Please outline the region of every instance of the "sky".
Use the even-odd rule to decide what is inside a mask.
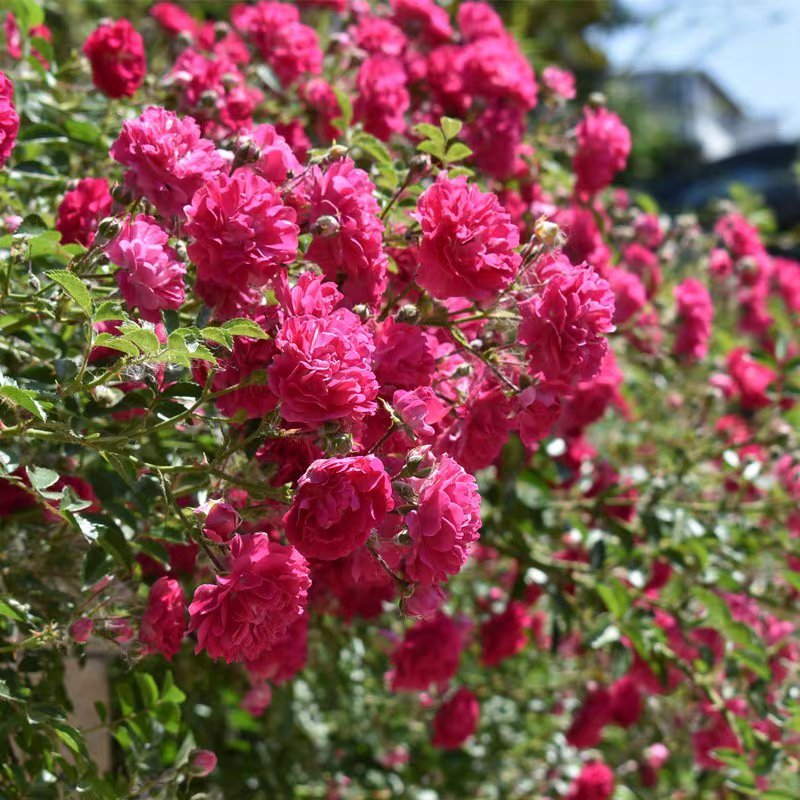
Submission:
[[[624,6],[644,21],[611,34],[596,36],[618,71],[649,69],[703,69],[716,79],[721,86],[754,117],[773,116],[778,118],[782,136],[789,138],[800,138],[800,0],[623,0]]]

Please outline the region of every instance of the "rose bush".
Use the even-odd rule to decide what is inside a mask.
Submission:
[[[612,187],[632,145],[624,121],[598,98],[582,108],[573,75],[558,65],[530,63],[490,6],[469,0],[444,8],[432,0],[256,2],[202,18],[197,4],[155,3],[146,19],[95,20],[81,52],[60,62],[42,11],[33,0],[12,0],[0,85],[0,709],[0,797],[502,798],[795,798],[800,796],[800,697],[797,599],[800,592],[799,262],[769,253],[764,214],[745,197],[715,205],[703,219],[662,215],[651,198]],[[75,678],[99,663],[96,693],[75,689]]]

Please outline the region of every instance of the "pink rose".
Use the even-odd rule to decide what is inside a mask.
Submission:
[[[462,686],[455,694],[441,705],[434,718],[432,743],[434,747],[446,750],[452,750],[460,748],[468,738],[474,734],[477,728],[479,718],[480,708],[478,701],[474,693]]]
[[[631,147],[631,139],[630,132],[617,115],[604,108],[592,109],[587,107],[584,111],[584,117],[577,127],[576,132],[578,147],[573,160],[573,168],[577,177],[576,191],[593,194],[607,187],[612,181],[617,173],[625,168]]]
[[[527,642],[526,630],[531,621],[527,613],[526,607],[521,602],[511,601],[502,613],[493,615],[482,624],[480,629],[481,645],[481,662],[487,666],[496,666],[504,660],[520,652]]]
[[[352,457],[321,459],[312,463],[297,485],[297,491],[290,509],[284,518],[288,540],[308,558],[328,560],[341,558],[348,555],[366,542],[370,534],[394,507],[390,480],[380,460],[373,455]]]
[[[229,663],[255,660],[277,643],[286,633],[294,622],[304,614],[310,584],[308,563],[294,547],[273,543],[265,532],[244,536],[236,535],[231,539],[229,572],[216,576],[216,583],[199,586],[189,607],[189,631],[197,635],[195,654],[205,650],[211,658],[224,660]]]
[[[296,258],[299,232],[295,211],[284,204],[276,186],[247,169],[239,169],[230,177],[222,173],[199,189],[186,209],[187,221],[184,231],[195,240],[187,247],[190,258],[197,266],[199,279],[224,287],[263,286],[278,273],[279,269]]]
[[[285,421],[313,428],[327,421],[336,420],[352,423],[375,412],[378,385],[370,366],[374,347],[373,339],[355,314],[345,309],[338,309],[326,317],[304,315],[287,318],[275,339],[278,352],[268,370],[270,388],[281,401],[280,412]]]
[[[105,178],[84,178],[79,181],[76,187],[66,193],[59,206],[56,224],[56,229],[62,234],[61,238],[62,244],[78,243],[87,247],[92,244],[99,222],[111,213],[113,201]]]
[[[406,522],[412,542],[405,566],[406,572],[412,581],[424,584],[438,583],[459,572],[468,557],[472,543],[478,540],[481,525],[480,514],[480,497],[475,480],[453,459],[444,454],[426,479],[412,479],[418,494],[417,507],[407,515]]]
[[[91,63],[93,83],[96,87],[110,98],[132,97],[144,78],[146,71],[146,63],[143,39],[126,18],[112,23],[103,23],[89,35],[83,46],[83,51]]]
[[[566,800],[610,800],[614,790],[614,776],[612,770],[605,764],[599,761],[590,761],[584,765],[581,772],[572,784],[568,794]]]
[[[405,637],[391,655],[393,669],[390,675],[391,688],[396,691],[400,690],[423,691],[429,689],[431,685],[445,686],[456,674],[464,644],[464,635],[461,627],[451,618],[440,612],[434,619],[418,622],[406,632]]]
[[[541,286],[539,293],[521,304],[523,318],[519,330],[519,342],[526,346],[532,375],[555,389],[568,387],[580,381],[592,378],[599,370],[608,345],[604,334],[613,331],[614,297],[608,282],[603,279],[587,264],[573,266],[562,254],[548,257],[538,268],[536,275]]]
[[[178,259],[176,251],[168,244],[169,236],[151,216],[139,215],[132,220],[126,219],[119,234],[105,246],[105,251],[112,263],[121,268],[117,273],[117,282],[128,307],[138,307],[141,317],[151,322],[160,322],[160,309],[179,309],[185,299],[184,277],[187,269]]]
[[[713,307],[711,297],[706,287],[698,279],[690,278],[677,285],[674,289],[676,304],[677,328],[673,352],[679,356],[684,356],[693,361],[702,360],[707,354],[713,316]]]
[[[142,618],[139,634],[139,638],[143,645],[145,653],[160,652],[166,659],[171,661],[174,655],[179,651],[185,630],[185,598],[180,584],[177,580],[165,576],[158,579],[152,586],[149,593],[147,607]]]
[[[125,184],[134,193],[145,197],[156,206],[159,213],[167,217],[184,215],[184,208],[192,199],[196,191],[217,176],[227,162],[210,140],[201,138],[199,125],[190,117],[180,118],[173,112],[151,105],[139,117],[124,122],[119,137],[112,145],[110,153],[115,160],[128,168],[125,174]]]
[[[436,298],[463,297],[473,300],[489,300],[509,285],[515,276],[521,260],[514,250],[519,245],[519,230],[493,193],[482,193],[476,185],[467,183],[464,177],[451,179],[443,171],[419,199],[416,213],[412,215],[420,224],[423,236],[420,251],[420,268],[416,281]]]

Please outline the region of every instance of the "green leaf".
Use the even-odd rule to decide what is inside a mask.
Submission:
[[[392,159],[390,153],[382,142],[375,137],[369,134],[361,132],[353,138],[353,145],[359,147],[375,161],[380,164],[392,166]]]
[[[24,621],[24,618],[13,608],[6,602],[0,598],[0,615],[11,619],[20,622]]]
[[[441,128],[447,140],[456,138],[462,130],[463,124],[460,120],[448,117],[442,117],[440,120]]]
[[[472,150],[466,145],[460,142],[454,142],[448,147],[445,159],[448,163],[460,161],[472,155]]]
[[[615,578],[611,578],[604,584],[597,585],[597,591],[610,613],[617,618],[621,618],[631,605],[631,599],[629,593],[621,582]]]
[[[92,316],[92,302],[91,295],[88,289],[81,279],[76,275],[66,270],[54,270],[46,273],[49,278],[60,285],[72,298],[77,303],[87,316]]]
[[[444,147],[446,142],[442,131],[434,125],[427,123],[419,123],[413,127],[413,132],[426,139],[438,142]]]
[[[208,327],[204,327],[201,331],[202,336],[206,339],[222,345],[228,349],[233,348],[233,334],[223,328],[215,326],[210,326]]]
[[[68,119],[65,124],[65,129],[70,139],[86,144],[95,145],[103,144],[103,137],[97,125],[84,121],[73,119]]]
[[[95,346],[100,346],[119,351],[127,355],[135,357],[139,355],[139,350],[133,342],[127,340],[120,336],[116,336],[108,333],[100,333],[95,340]]]
[[[44,11],[35,0],[10,0],[9,4],[11,12],[13,13],[19,26],[23,33],[27,35],[31,28],[44,23]]]
[[[112,321],[125,321],[127,318],[127,314],[122,308],[119,303],[111,301],[103,301],[96,309],[93,315],[93,322]]]
[[[57,482],[59,477],[58,473],[50,469],[33,467],[27,467],[27,473],[29,478],[34,489],[41,492],[47,489]]]
[[[445,156],[444,144],[430,140],[425,140],[418,145],[417,149],[422,152],[428,153],[436,158],[440,161],[444,162]]]
[[[158,704],[159,700],[159,693],[157,685],[154,678],[149,673],[135,673],[134,676],[144,703],[145,707],[152,708]]]
[[[184,702],[186,698],[185,694],[180,688],[175,685],[173,676],[171,672],[166,672],[164,683],[161,693],[161,702],[180,704]]]
[[[50,230],[46,222],[38,214],[31,214],[26,216],[15,231],[16,235],[37,236]]]
[[[150,329],[134,327],[130,328],[125,325],[122,329],[123,333],[122,338],[126,341],[132,342],[144,355],[151,355],[157,353],[161,348],[161,344],[156,334]]]
[[[230,333],[236,336],[244,336],[256,339],[268,339],[269,335],[254,321],[246,318],[235,318],[223,323],[222,327]]]
[[[345,129],[349,128],[352,122],[353,116],[353,109],[347,93],[338,88],[334,88],[334,92],[337,98],[341,111],[341,115],[340,119],[342,128]]]
[[[23,389],[13,385],[0,385],[0,398],[4,397],[13,404],[21,407],[42,421],[46,420],[46,415],[44,410],[38,399],[37,393],[31,390]]]

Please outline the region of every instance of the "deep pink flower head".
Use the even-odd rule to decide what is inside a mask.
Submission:
[[[284,323],[275,340],[279,351],[269,368],[269,385],[281,402],[281,415],[286,422],[296,423],[308,428],[314,428],[327,421],[338,420],[351,423],[375,412],[378,385],[371,368],[374,345],[372,337],[355,314],[345,309],[338,309],[325,318],[308,315],[290,317]]]
[[[519,230],[493,193],[483,193],[475,184],[468,184],[465,177],[450,179],[444,171],[419,199],[414,217],[421,225],[423,236],[420,252],[420,268],[416,281],[436,298],[463,297],[472,300],[491,300],[514,280],[521,258],[514,250],[519,245]]]
[[[511,177],[516,169],[520,145],[525,128],[525,115],[523,110],[515,106],[502,102],[493,102],[488,104],[484,110],[466,129],[465,140],[473,152],[472,158],[480,170],[499,180],[505,180]]]
[[[263,58],[272,68],[284,86],[293,85],[303,74],[320,74],[323,56],[316,32],[311,28],[301,23],[297,7],[286,3],[265,1],[254,5],[238,4],[232,9],[231,20],[235,28],[248,37],[255,45]]]
[[[69,631],[71,638],[76,642],[80,644],[85,644],[90,637],[94,627],[93,621],[87,617],[82,617],[70,626]]]
[[[558,254],[546,259],[537,269],[536,276],[541,286],[539,293],[521,304],[523,318],[519,330],[519,340],[526,348],[532,374],[554,388],[571,386],[580,381],[588,380],[598,373],[608,347],[604,334],[613,331],[614,297],[608,282],[598,276],[589,264],[573,265],[562,255]]]
[[[374,185],[365,172],[357,168],[352,160],[344,159],[334,163],[324,172],[316,166],[312,169],[310,177],[310,223],[314,238],[306,254],[308,259],[319,264],[328,279],[338,283],[349,305],[361,303],[377,304],[386,287],[387,258],[383,250],[384,227],[379,217],[380,208],[373,195]],[[335,218],[337,224],[334,230],[325,229],[317,222],[322,216]]]
[[[474,734],[477,728],[480,711],[479,703],[474,693],[465,687],[461,687],[455,694],[441,705],[436,714],[433,723],[432,745],[440,749],[451,750],[460,748],[468,738]]]
[[[337,96],[332,86],[322,78],[313,78],[303,83],[300,89],[300,95],[311,111],[314,119],[314,129],[318,139],[323,142],[329,142],[338,137],[341,131],[336,121],[341,117],[341,107]]]
[[[205,750],[195,750],[190,757],[190,770],[192,774],[197,777],[205,777],[211,773],[217,767],[217,756],[213,751]]]
[[[185,210],[187,218],[185,232],[195,240],[187,248],[190,257],[197,266],[199,279],[224,287],[240,288],[265,285],[284,265],[296,259],[299,233],[295,210],[285,205],[276,186],[248,169],[239,169],[231,176],[221,173],[200,188]]]
[[[394,506],[391,483],[381,461],[373,455],[341,458],[320,459],[312,463],[297,485],[297,490],[290,509],[284,517],[287,539],[307,558],[330,560],[347,556],[366,542],[372,531],[382,523],[386,515]]]
[[[800,262],[787,258],[777,257],[773,259],[774,268],[773,279],[787,309],[795,314],[800,313]]]
[[[316,31],[312,28],[301,23],[292,23],[278,29],[274,35],[269,53],[263,55],[284,86],[290,86],[297,82],[303,75],[317,75],[321,73],[323,56]]]
[[[131,220],[126,219],[119,234],[104,247],[105,251],[112,263],[121,268],[117,273],[117,282],[128,307],[138,307],[141,317],[152,322],[160,322],[160,309],[178,309],[185,300],[184,278],[187,267],[178,260],[177,252],[168,244],[169,236],[152,217],[141,215]]]
[[[576,95],[576,84],[574,75],[568,70],[551,65],[545,68],[542,74],[542,82],[554,96],[567,100],[572,100]]]
[[[468,43],[483,38],[492,38],[501,37],[506,34],[505,28],[501,18],[488,2],[468,0],[459,5],[457,15],[457,22],[464,42]]]
[[[274,284],[275,294],[284,314],[288,316],[296,316],[309,315],[320,317],[327,317],[338,307],[344,297],[338,290],[335,283],[327,281],[324,277],[311,272],[303,272],[297,279],[294,285],[290,285],[283,274],[279,275]]]
[[[444,686],[456,675],[464,643],[464,631],[457,622],[443,613],[439,613],[435,618],[418,622],[407,631],[402,641],[391,655],[393,667],[389,677],[392,689],[396,691],[400,690],[423,691],[429,689],[431,685]]]
[[[356,45],[370,55],[381,55],[393,57],[402,56],[407,44],[407,39],[404,33],[390,20],[373,16],[364,16],[359,20],[357,25],[350,27],[349,33]]]
[[[390,0],[390,4],[395,20],[407,33],[415,38],[420,36],[429,43],[437,43],[449,40],[452,36],[452,30],[447,12],[432,0]]]
[[[125,174],[125,185],[135,193],[143,196],[156,206],[159,213],[167,217],[175,216],[183,217],[184,209],[197,190],[216,177],[227,161],[215,148],[213,142],[202,138],[196,121],[190,117],[180,118],[174,113],[163,108],[150,106],[136,119],[124,122],[120,135],[111,148],[111,157],[128,168]]]
[[[241,524],[241,517],[231,504],[220,499],[216,498],[209,500],[192,510],[201,524],[204,535],[213,541],[223,543],[228,541]]]
[[[410,104],[410,97],[406,86],[407,80],[402,61],[397,58],[380,55],[372,56],[362,63],[357,76],[357,85],[358,93],[354,107],[354,119],[362,123],[366,131],[385,141],[389,139],[393,133],[402,133],[406,126],[404,115]]]
[[[401,419],[418,437],[431,437],[435,435],[435,430],[432,426],[438,424],[448,413],[449,409],[438,397],[433,389],[427,386],[421,386],[411,391],[399,390],[395,391],[392,397],[392,406]]]
[[[61,238],[62,244],[78,243],[88,247],[93,242],[98,223],[111,213],[113,202],[107,182],[104,178],[82,178],[76,187],[66,193],[59,206],[56,224],[56,229],[62,234]]]
[[[285,635],[257,659],[246,663],[247,670],[251,677],[258,680],[268,680],[276,685],[280,685],[290,680],[305,667],[308,657],[308,615],[306,614],[299,618],[290,626]]]
[[[739,259],[747,256],[758,257],[764,253],[764,247],[758,229],[739,213],[734,212],[722,216],[715,225],[715,231],[735,258]]]
[[[302,171],[302,167],[284,137],[280,135],[272,125],[264,124],[255,127],[246,135],[258,147],[258,158],[251,166],[252,170],[268,181],[278,185],[282,184],[290,178],[298,176]]]
[[[637,242],[633,242],[622,250],[622,260],[627,269],[639,277],[646,289],[647,298],[651,298],[657,293],[662,281],[662,275],[657,256],[651,251]]]
[[[9,12],[5,14],[4,29],[8,54],[11,58],[19,60],[23,57],[22,40],[20,29],[16,18],[13,13]],[[52,32],[48,26],[41,24],[31,27],[27,34],[30,39],[38,37],[52,44]],[[31,54],[41,63],[45,70],[49,69],[49,63],[37,49],[32,46]]]
[[[601,738],[604,727],[612,721],[612,701],[610,692],[604,687],[598,687],[588,692],[581,706],[577,712],[566,734],[566,740],[571,746],[581,749],[591,748],[597,745]]]
[[[480,632],[481,644],[481,662],[487,666],[496,666],[506,659],[520,652],[527,642],[526,630],[530,623],[530,619],[525,605],[517,601],[511,601],[502,613],[492,615],[481,626]]]
[[[614,723],[626,728],[630,727],[637,722],[642,712],[642,696],[639,686],[635,677],[629,674],[619,679],[610,687],[611,707],[611,718]]]
[[[252,116],[254,108],[263,98],[263,93],[248,85],[244,76],[230,59],[225,55],[208,56],[189,47],[181,53],[167,76],[168,83],[179,90],[179,111],[191,113],[200,124],[204,134],[214,138],[223,138],[233,132],[252,127]]]
[[[598,761],[590,761],[583,767],[581,772],[570,787],[566,800],[610,800],[614,790],[614,777],[613,772],[605,763]]]
[[[451,454],[467,471],[472,472],[488,467],[495,462],[507,439],[512,425],[512,403],[506,395],[501,384],[488,369],[469,382],[467,398],[457,409],[455,417],[449,426],[442,430],[435,443],[435,452]]]
[[[613,319],[614,324],[623,324],[631,319],[645,306],[647,299],[646,289],[640,278],[634,273],[618,267],[612,267],[606,272],[606,277],[615,297],[615,311]]]
[[[6,163],[16,142],[20,121],[14,104],[13,91],[13,84],[4,72],[0,72],[0,168]]]
[[[676,304],[677,328],[673,352],[679,356],[685,356],[694,361],[703,359],[707,354],[713,316],[713,307],[711,297],[706,287],[698,279],[690,278],[675,286],[674,293]]]
[[[517,406],[514,421],[514,425],[518,432],[520,439],[528,451],[532,452],[536,450],[539,442],[548,435],[559,418],[561,411],[561,403],[559,395],[546,389],[531,386],[525,388],[517,397]]]
[[[583,118],[576,130],[578,148],[573,161],[573,168],[577,178],[576,191],[593,194],[609,186],[616,174],[625,168],[631,147],[630,132],[617,115],[604,108],[593,109],[585,108]]]
[[[505,100],[514,104],[525,110],[533,109],[537,102],[538,89],[533,68],[512,37],[505,35],[491,38],[482,38],[468,45],[464,69],[464,80],[467,93],[489,99]]]
[[[272,697],[272,690],[269,683],[265,681],[259,681],[250,688],[243,699],[241,704],[241,708],[253,717],[261,717],[271,703]]]
[[[216,583],[199,586],[189,607],[190,618],[189,631],[197,634],[196,654],[205,650],[211,658],[224,660],[229,663],[255,660],[282,639],[293,623],[304,614],[310,585],[308,563],[294,547],[273,543],[265,532],[243,536],[236,535],[231,539],[229,573],[216,575]]]
[[[132,97],[144,78],[146,71],[146,62],[144,44],[141,36],[127,19],[121,19],[113,23],[104,23],[92,32],[83,45],[83,51],[90,61],[94,85],[107,96],[113,98]]]
[[[180,648],[186,626],[185,621],[185,599],[180,583],[173,578],[162,576],[152,586],[149,593],[147,607],[142,618],[139,634],[139,638],[146,653],[160,652],[170,662]]]
[[[434,356],[434,345],[425,332],[418,326],[396,321],[391,317],[377,324],[374,335],[376,349],[374,357],[374,371],[384,393],[388,395],[396,389],[412,389],[422,386],[429,386],[436,366]]]
[[[412,544],[404,566],[411,581],[426,584],[438,583],[459,572],[467,559],[472,545],[478,539],[481,525],[480,512],[480,497],[474,477],[468,474],[453,458],[443,455],[428,477],[415,483],[418,496],[417,507],[405,518]]]
[[[768,389],[776,382],[778,376],[771,368],[753,359],[747,352],[745,348],[737,348],[728,353],[727,364],[728,370],[743,409],[753,410],[767,406],[772,402],[767,394]]]
[[[149,13],[169,36],[176,36],[182,33],[186,33],[193,37],[199,29],[198,21],[177,4],[170,2],[157,2],[150,9]]]

